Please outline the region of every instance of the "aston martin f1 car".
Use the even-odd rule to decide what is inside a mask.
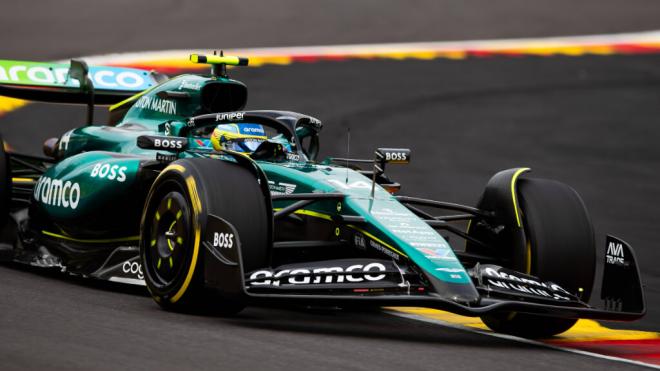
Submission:
[[[532,177],[527,167],[500,171],[489,180],[476,207],[399,195],[400,184],[386,176],[386,167],[411,161],[410,149],[378,148],[371,159],[333,158],[318,160],[320,119],[291,111],[246,110],[247,86],[227,76],[227,66],[247,65],[247,58],[217,55],[191,55],[191,62],[211,65],[210,75],[187,74],[171,78],[152,72],[119,67],[89,66],[76,59],[70,65],[0,60],[0,95],[46,102],[88,104],[87,124],[45,141],[43,157],[0,150],[0,213],[2,229],[1,259],[42,267],[49,267],[95,279],[146,285],[155,302],[169,310],[210,310],[230,316],[248,305],[287,305],[349,307],[417,306],[441,309],[467,316],[479,316],[492,330],[530,337],[552,336],[571,328],[578,318],[630,321],[645,315],[645,300],[633,249],[622,240],[607,235],[600,306],[589,305],[596,268],[596,251],[593,227],[583,201],[573,188],[556,181]],[[111,105],[109,125],[92,125],[94,105]],[[221,138],[215,136],[219,126],[227,129]]]

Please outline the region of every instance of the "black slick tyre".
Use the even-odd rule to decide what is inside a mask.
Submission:
[[[596,257],[593,227],[587,210],[582,200],[575,190],[564,184],[553,180],[533,178],[522,178],[517,185],[519,201],[523,219],[527,243],[526,256],[520,260],[525,262],[523,267],[509,267],[558,284],[569,291],[580,295],[582,301],[588,302],[592,289],[595,271]],[[521,313],[502,313],[502,314],[483,316],[482,319],[487,326],[495,331],[530,338],[542,338],[554,336],[570,329],[578,320],[548,317]]]
[[[13,248],[16,238],[16,228],[15,223],[10,222],[11,202],[13,184],[9,156],[6,152],[4,141],[0,135],[0,261],[7,261],[13,259]]]
[[[244,300],[240,297],[227,297],[204,286],[204,258],[205,250],[201,242],[205,233],[206,222],[209,215],[215,215],[224,219],[236,229],[241,242],[242,260],[246,272],[267,265],[270,214],[265,197],[253,173],[239,165],[223,161],[203,158],[177,160],[163,170],[152,186],[146,201],[141,227],[140,255],[147,286],[154,300],[164,309],[188,312],[200,312],[227,315],[235,314],[244,308]]]
[[[11,168],[10,170],[9,156],[5,150],[5,144],[3,139],[0,135],[0,226],[4,226],[8,219],[10,211],[11,201],[12,183]]]

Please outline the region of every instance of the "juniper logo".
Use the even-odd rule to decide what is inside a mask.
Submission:
[[[216,114],[216,121],[239,121],[243,120],[244,116],[244,112],[229,112],[231,113],[226,113]]]

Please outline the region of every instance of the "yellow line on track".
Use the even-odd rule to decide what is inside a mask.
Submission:
[[[552,339],[552,343],[570,342],[618,340],[639,340],[660,339],[660,333],[655,332],[631,330],[614,329],[606,327],[596,321],[592,320],[580,319],[575,326],[566,332],[557,336]],[[397,312],[416,315],[453,324],[477,329],[490,331],[486,325],[477,317],[467,317],[439,310],[424,308],[414,308],[390,307],[385,309]]]

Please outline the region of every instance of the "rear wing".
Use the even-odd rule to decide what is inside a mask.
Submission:
[[[139,69],[104,66],[88,66],[82,61],[72,60],[70,64],[36,62],[7,60],[0,60],[0,95],[28,100],[58,103],[89,104],[90,91],[94,93],[94,104],[106,105],[113,104],[152,87],[167,78],[157,73]],[[79,81],[86,76],[76,76],[75,72],[82,73],[88,77],[88,85]]]
[[[0,60],[0,95],[26,100],[56,103],[83,104],[88,105],[88,125],[93,119],[93,105],[111,105],[158,85],[162,81],[167,80],[166,76],[157,73],[139,69],[105,66],[89,66],[83,61],[71,60],[70,64],[35,62],[8,60]]]

